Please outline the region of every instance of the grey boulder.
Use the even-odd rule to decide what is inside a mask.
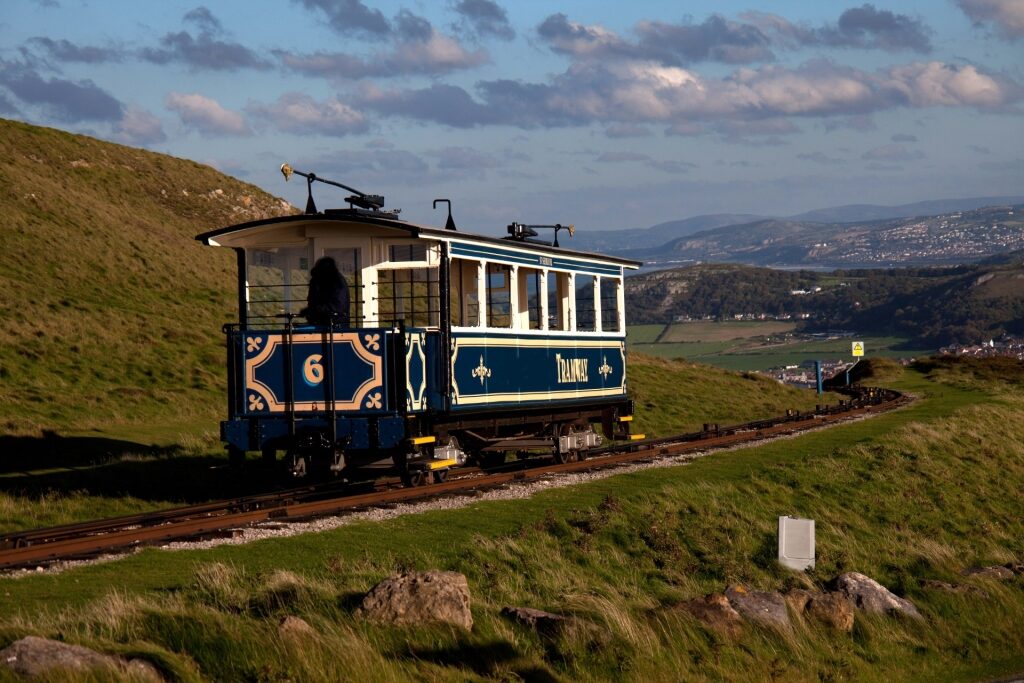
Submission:
[[[359,611],[364,616],[371,621],[399,625],[412,625],[430,623],[448,623],[470,630],[473,626],[473,619],[470,607],[470,593],[466,577],[460,573],[444,571],[409,572],[391,577],[379,583],[365,596]]]
[[[867,613],[900,614],[915,618],[921,618],[921,614],[911,602],[903,598],[898,597],[883,586],[866,575],[856,572],[849,572],[841,575],[834,580],[834,590],[852,601],[857,608]]]

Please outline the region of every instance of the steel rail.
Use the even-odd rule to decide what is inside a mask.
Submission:
[[[0,569],[5,570],[185,539],[268,521],[297,521],[395,503],[421,500],[458,492],[473,492],[575,472],[604,469],[691,452],[720,449],[784,434],[796,433],[873,412],[895,408],[909,399],[892,390],[870,390],[837,406],[821,407],[813,413],[791,413],[784,416],[657,439],[630,442],[592,450],[586,459],[563,463],[515,463],[482,472],[469,467],[444,482],[426,486],[395,488],[393,480],[379,480],[373,492],[353,493],[355,489],[365,484],[310,486],[187,507],[15,533],[0,537]]]

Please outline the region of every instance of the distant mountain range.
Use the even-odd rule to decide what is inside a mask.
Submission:
[[[988,206],[1024,204],[1024,196],[994,196],[957,199],[947,199],[931,200],[895,206],[885,206],[866,204],[855,204],[814,210],[788,217],[790,220],[835,223],[861,222],[920,216],[927,216],[960,211],[968,211]]]
[[[761,220],[767,217],[751,214],[712,214],[696,216],[680,220],[661,223],[648,228],[637,228],[617,230],[586,231],[576,234],[572,240],[565,240],[564,246],[578,250],[605,253],[614,253],[627,249],[647,249],[657,247],[677,238],[704,231]]]
[[[992,255],[1024,247],[1023,196],[999,196],[925,201],[896,206],[860,204],[820,209],[784,218],[742,214],[711,214],[662,223],[648,228],[578,233],[571,243],[572,248],[636,258],[652,265],[707,261],[735,262],[762,265],[843,267],[911,264],[916,265],[973,262]]]

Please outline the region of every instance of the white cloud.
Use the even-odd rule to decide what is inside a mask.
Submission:
[[[1020,0],[958,0],[958,4],[971,20],[977,24],[981,24],[990,22],[996,25],[1000,34],[1009,40],[1016,40],[1024,37],[1024,3]]]
[[[488,57],[484,50],[468,51],[455,40],[432,29],[427,40],[406,42],[395,47],[394,54],[385,60],[394,71],[409,73],[426,72],[433,73],[444,72],[476,66],[487,61]]]
[[[145,145],[163,142],[167,139],[160,120],[147,110],[129,106],[125,111],[120,122],[114,125],[114,139],[125,144],[138,145]]]
[[[169,109],[176,112],[183,123],[204,135],[227,135],[242,136],[252,134],[242,115],[226,109],[215,100],[196,93],[186,94],[172,92],[166,97],[165,106]]]
[[[980,72],[974,65],[956,66],[933,61],[896,67],[890,70],[891,85],[906,94],[911,104],[915,106],[951,106],[964,105],[980,107],[993,107],[1008,103],[1013,94],[1010,84],[1002,83],[994,77]]]
[[[340,136],[363,132],[368,129],[368,122],[363,114],[337,98],[332,97],[320,102],[307,95],[292,92],[282,95],[276,102],[268,104],[249,104],[246,109],[249,113],[270,123],[280,130],[302,135],[318,134]]]

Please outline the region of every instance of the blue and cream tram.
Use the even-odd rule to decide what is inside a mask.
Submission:
[[[198,241],[235,250],[238,269],[238,323],[227,325],[228,419],[221,423],[221,436],[235,462],[252,450],[273,461],[283,451],[294,475],[316,468],[340,471],[390,457],[403,475],[412,480],[441,479],[447,468],[470,460],[486,466],[505,461],[506,454],[552,453],[559,461],[582,457],[604,437],[628,438],[633,406],[627,396],[623,275],[639,262],[563,249],[551,243],[530,239],[535,231],[514,223],[505,239],[458,232],[450,218],[445,230],[400,221],[395,213],[382,210],[383,199],[355,193],[347,209],[316,211],[311,194],[307,213],[245,223],[200,234]],[[311,265],[322,256],[333,257],[349,285],[349,324],[309,325],[297,312],[305,306]]]

